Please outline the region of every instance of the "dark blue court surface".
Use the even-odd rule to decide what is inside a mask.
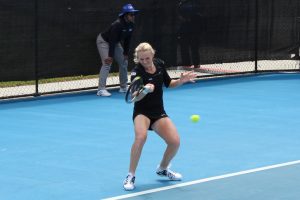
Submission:
[[[203,80],[174,89],[166,89],[164,95],[166,111],[175,123],[181,135],[181,148],[172,164],[172,168],[185,176],[182,182],[171,182],[156,176],[155,171],[165,147],[163,142],[155,133],[150,132],[136,174],[136,190],[132,192],[123,191],[122,183],[127,173],[129,161],[129,154],[134,135],[131,117],[133,106],[125,103],[123,94],[113,91],[113,96],[109,98],[97,97],[94,92],[70,95],[65,95],[28,100],[0,103],[0,200],[96,200],[113,197],[122,198],[128,195],[133,199],[221,199],[265,200],[284,199],[292,200],[299,199],[300,161],[300,74],[269,74],[258,76],[251,76],[213,80]],[[191,123],[189,117],[193,114],[199,114],[202,119],[197,123]],[[252,169],[252,173],[242,173]],[[284,164],[277,167],[269,167]]]

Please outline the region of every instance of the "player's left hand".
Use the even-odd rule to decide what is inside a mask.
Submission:
[[[180,79],[179,79],[181,83],[191,82],[195,82],[195,77],[196,79],[197,75],[194,71],[190,71],[182,73],[181,72],[181,76]]]

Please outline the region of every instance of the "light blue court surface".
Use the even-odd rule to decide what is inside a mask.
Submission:
[[[166,111],[175,123],[181,135],[181,147],[171,167],[185,176],[182,182],[171,182],[156,176],[155,170],[161,158],[165,146],[162,140],[154,133],[150,132],[136,174],[136,190],[132,192],[123,191],[122,184],[128,169],[130,148],[133,140],[132,105],[124,103],[124,95],[114,91],[111,98],[96,97],[95,92],[39,98],[35,100],[25,100],[0,103],[0,200],[97,200],[124,195],[132,195],[129,199],[169,199],[242,200],[270,200],[278,199],[291,200],[300,199],[299,185],[300,175],[300,74],[269,74],[265,75],[211,80],[203,80],[174,89],[166,89],[164,95]],[[193,114],[198,114],[202,117],[199,123],[191,123],[189,117]],[[273,168],[267,167],[292,162],[296,163]],[[253,173],[238,173],[254,169]],[[266,170],[255,170],[266,167]],[[233,176],[225,176],[237,173]]]

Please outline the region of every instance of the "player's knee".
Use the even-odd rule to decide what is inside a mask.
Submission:
[[[135,137],[135,142],[139,144],[144,144],[146,141],[147,137],[146,133],[145,135],[143,134],[144,135],[139,135]]]
[[[179,137],[174,137],[176,138],[173,138],[168,141],[167,140],[167,144],[171,146],[176,147],[178,148],[180,145],[180,141]]]

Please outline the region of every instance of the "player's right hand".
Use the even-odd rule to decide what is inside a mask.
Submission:
[[[150,93],[154,91],[154,85],[150,83],[149,83],[145,85],[144,88],[144,93],[147,93],[145,94]]]

